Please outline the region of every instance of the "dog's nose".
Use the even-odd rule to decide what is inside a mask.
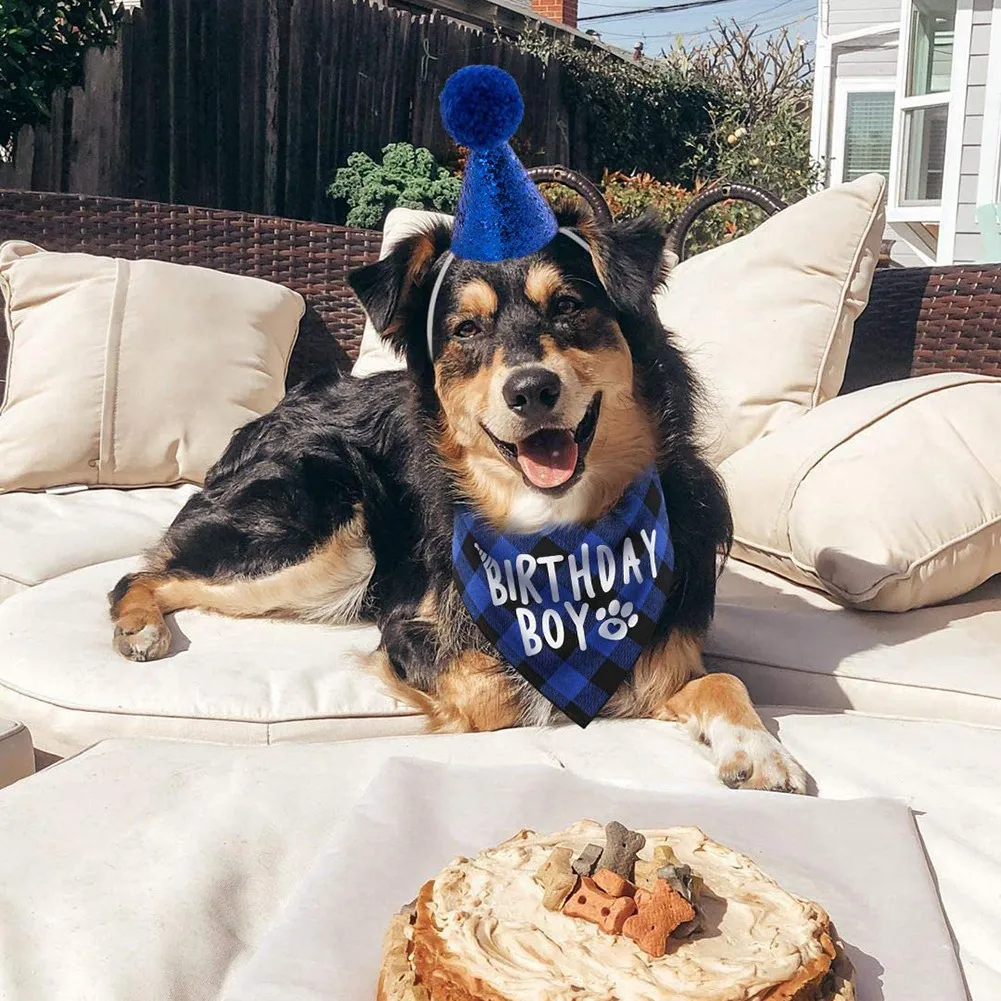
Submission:
[[[555,372],[540,366],[531,366],[518,369],[508,378],[503,387],[503,396],[510,409],[526,419],[543,417],[555,407],[561,392],[561,380]]]

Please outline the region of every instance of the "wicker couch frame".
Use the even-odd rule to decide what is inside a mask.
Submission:
[[[276,281],[301,293],[307,302],[307,312],[289,370],[290,385],[312,372],[334,366],[344,371],[357,356],[365,318],[346,281],[350,270],[377,259],[382,235],[375,231],[238,212],[95,196],[0,190],[0,240],[25,239],[54,251],[74,251],[193,264]],[[882,382],[931,372],[968,371],[1001,376],[1001,264],[879,269],[875,275],[869,304],[857,324],[842,393]],[[5,369],[6,337],[0,337],[0,379]],[[695,216],[687,214],[686,227]]]

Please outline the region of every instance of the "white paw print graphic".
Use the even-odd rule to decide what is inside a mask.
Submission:
[[[597,609],[596,618],[601,624],[598,629],[599,635],[608,640],[618,641],[624,638],[629,630],[638,624],[639,619],[638,615],[633,613],[633,606],[629,601],[621,604],[617,599],[613,599],[606,608]]]

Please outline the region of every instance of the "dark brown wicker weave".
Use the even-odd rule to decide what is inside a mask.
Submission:
[[[1001,264],[979,264],[878,270],[874,277],[869,304],[856,323],[842,394],[885,381],[937,372],[962,371],[1001,376]]]
[[[0,190],[0,239],[27,239],[53,251],[77,251],[196,264],[277,281],[302,293],[307,302],[307,314],[290,370],[290,385],[310,371],[335,366],[343,369],[356,357],[365,318],[346,282],[348,271],[377,258],[381,235],[372,231],[226,211],[109,198]],[[876,273],[869,305],[857,323],[843,392],[898,378],[938,371],[968,371],[1001,375],[1001,265],[958,265],[921,269],[886,269]],[[0,337],[0,376],[6,351],[6,338]]]
[[[0,190],[0,240],[25,239],[53,251],[77,251],[136,259],[147,258],[194,265],[276,281],[301,293],[308,305],[290,367],[289,383],[297,382],[307,372],[334,366],[342,368],[357,357],[365,316],[346,281],[349,271],[377,259],[382,238],[380,232],[260,215],[126,199]],[[0,355],[7,353],[4,342]]]

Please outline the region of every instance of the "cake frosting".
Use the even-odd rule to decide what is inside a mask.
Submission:
[[[788,893],[744,856],[718,845],[693,826],[643,831],[647,841],[640,858],[650,858],[656,846],[666,844],[703,879],[704,930],[689,939],[672,942],[667,955],[656,959],[646,955],[627,936],[607,934],[594,924],[542,907],[542,889],[533,877],[556,846],[567,846],[577,853],[589,844],[604,842],[604,829],[594,821],[583,821],[563,831],[543,836],[527,830],[471,859],[458,857],[422,889],[408,948],[415,975],[410,978],[410,995],[415,1001],[471,998],[508,1001],[747,1001],[800,1001],[821,997],[818,987],[835,956],[826,913],[817,905]],[[417,991],[418,981],[429,986]]]

